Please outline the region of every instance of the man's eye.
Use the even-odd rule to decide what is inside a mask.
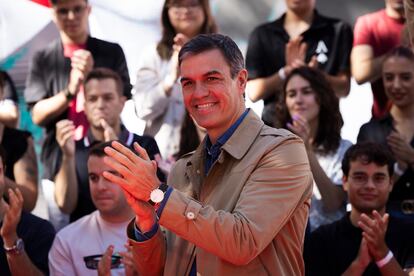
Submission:
[[[183,82],[182,85],[184,87],[188,87],[192,85],[193,83],[189,81],[185,81],[187,82]]]

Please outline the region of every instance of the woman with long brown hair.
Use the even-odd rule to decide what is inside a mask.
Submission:
[[[345,211],[345,193],[342,189],[342,178],[341,163],[343,155],[351,144],[350,142],[341,138],[341,130],[343,123],[339,108],[339,101],[330,85],[324,76],[319,70],[308,67],[300,67],[292,71],[286,79],[283,89],[283,95],[276,106],[277,118],[276,125],[290,130],[302,138],[306,147],[310,165],[314,178],[314,190],[310,212],[310,222],[312,231],[321,225],[329,223],[341,218]]]
[[[178,152],[180,137],[180,131],[184,116],[185,110],[181,92],[181,87],[178,81],[179,72],[178,63],[178,53],[181,48],[188,40],[197,35],[203,33],[213,33],[217,31],[217,27],[211,13],[208,0],[166,0],[163,7],[161,16],[162,28],[162,36],[156,47],[152,47],[143,53],[140,67],[138,71],[134,99],[137,116],[145,121],[145,127],[144,134],[149,135],[155,138],[163,158],[166,160]]]

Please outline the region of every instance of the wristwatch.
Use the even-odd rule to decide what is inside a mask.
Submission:
[[[4,244],[4,249],[7,254],[18,255],[20,255],[24,250],[24,243],[22,239],[20,238],[18,238],[12,247],[6,247]]]
[[[76,96],[70,92],[69,88],[65,88],[67,89],[63,90],[63,92],[67,100],[70,101]]]
[[[150,195],[150,199],[148,202],[152,205],[154,206],[158,204],[163,201],[165,192],[167,191],[168,187],[168,185],[164,183],[161,183],[159,187],[153,190]]]

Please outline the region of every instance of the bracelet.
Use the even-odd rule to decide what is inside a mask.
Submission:
[[[393,254],[391,250],[389,250],[386,256],[382,259],[378,261],[376,261],[376,264],[378,268],[382,268],[383,267],[389,263],[393,257]]]
[[[283,67],[279,69],[278,74],[278,75],[281,80],[285,80],[286,78],[286,72],[284,67]]]
[[[63,92],[67,100],[70,101],[76,96],[70,92],[69,88],[65,88],[67,89],[63,90]]]

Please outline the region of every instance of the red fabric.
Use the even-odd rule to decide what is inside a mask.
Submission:
[[[389,51],[391,49],[400,44],[402,31],[404,26],[404,20],[399,20],[389,17],[384,10],[381,10],[376,12],[361,16],[356,21],[354,29],[354,46],[367,44],[373,46],[375,57],[382,55]]]
[[[31,1],[42,5],[48,7],[50,7],[49,0],[31,0]]]
[[[75,130],[74,137],[76,141],[81,140],[86,135],[89,125],[86,116],[84,112],[84,102],[85,102],[83,86],[82,85],[79,92],[76,96],[69,104],[68,117],[69,120],[73,121],[75,126]],[[82,45],[72,44],[63,45],[64,55],[65,57],[70,58],[72,57],[74,52],[77,50],[86,48],[86,44]]]
[[[404,20],[399,20],[389,17],[384,9],[379,11],[361,16],[362,17],[357,18],[354,29],[354,46],[361,45],[368,45],[372,46],[374,53],[374,58],[385,54],[396,46],[400,45],[403,27],[404,27]],[[391,106],[391,102],[388,100],[383,86],[382,79],[376,81],[371,83],[374,103],[372,109],[372,114],[374,118],[380,118],[387,114]]]
[[[65,44],[67,45],[63,45],[64,55],[66,57],[71,58],[76,50],[82,49],[86,49],[86,44],[80,44],[82,45],[74,44]]]

